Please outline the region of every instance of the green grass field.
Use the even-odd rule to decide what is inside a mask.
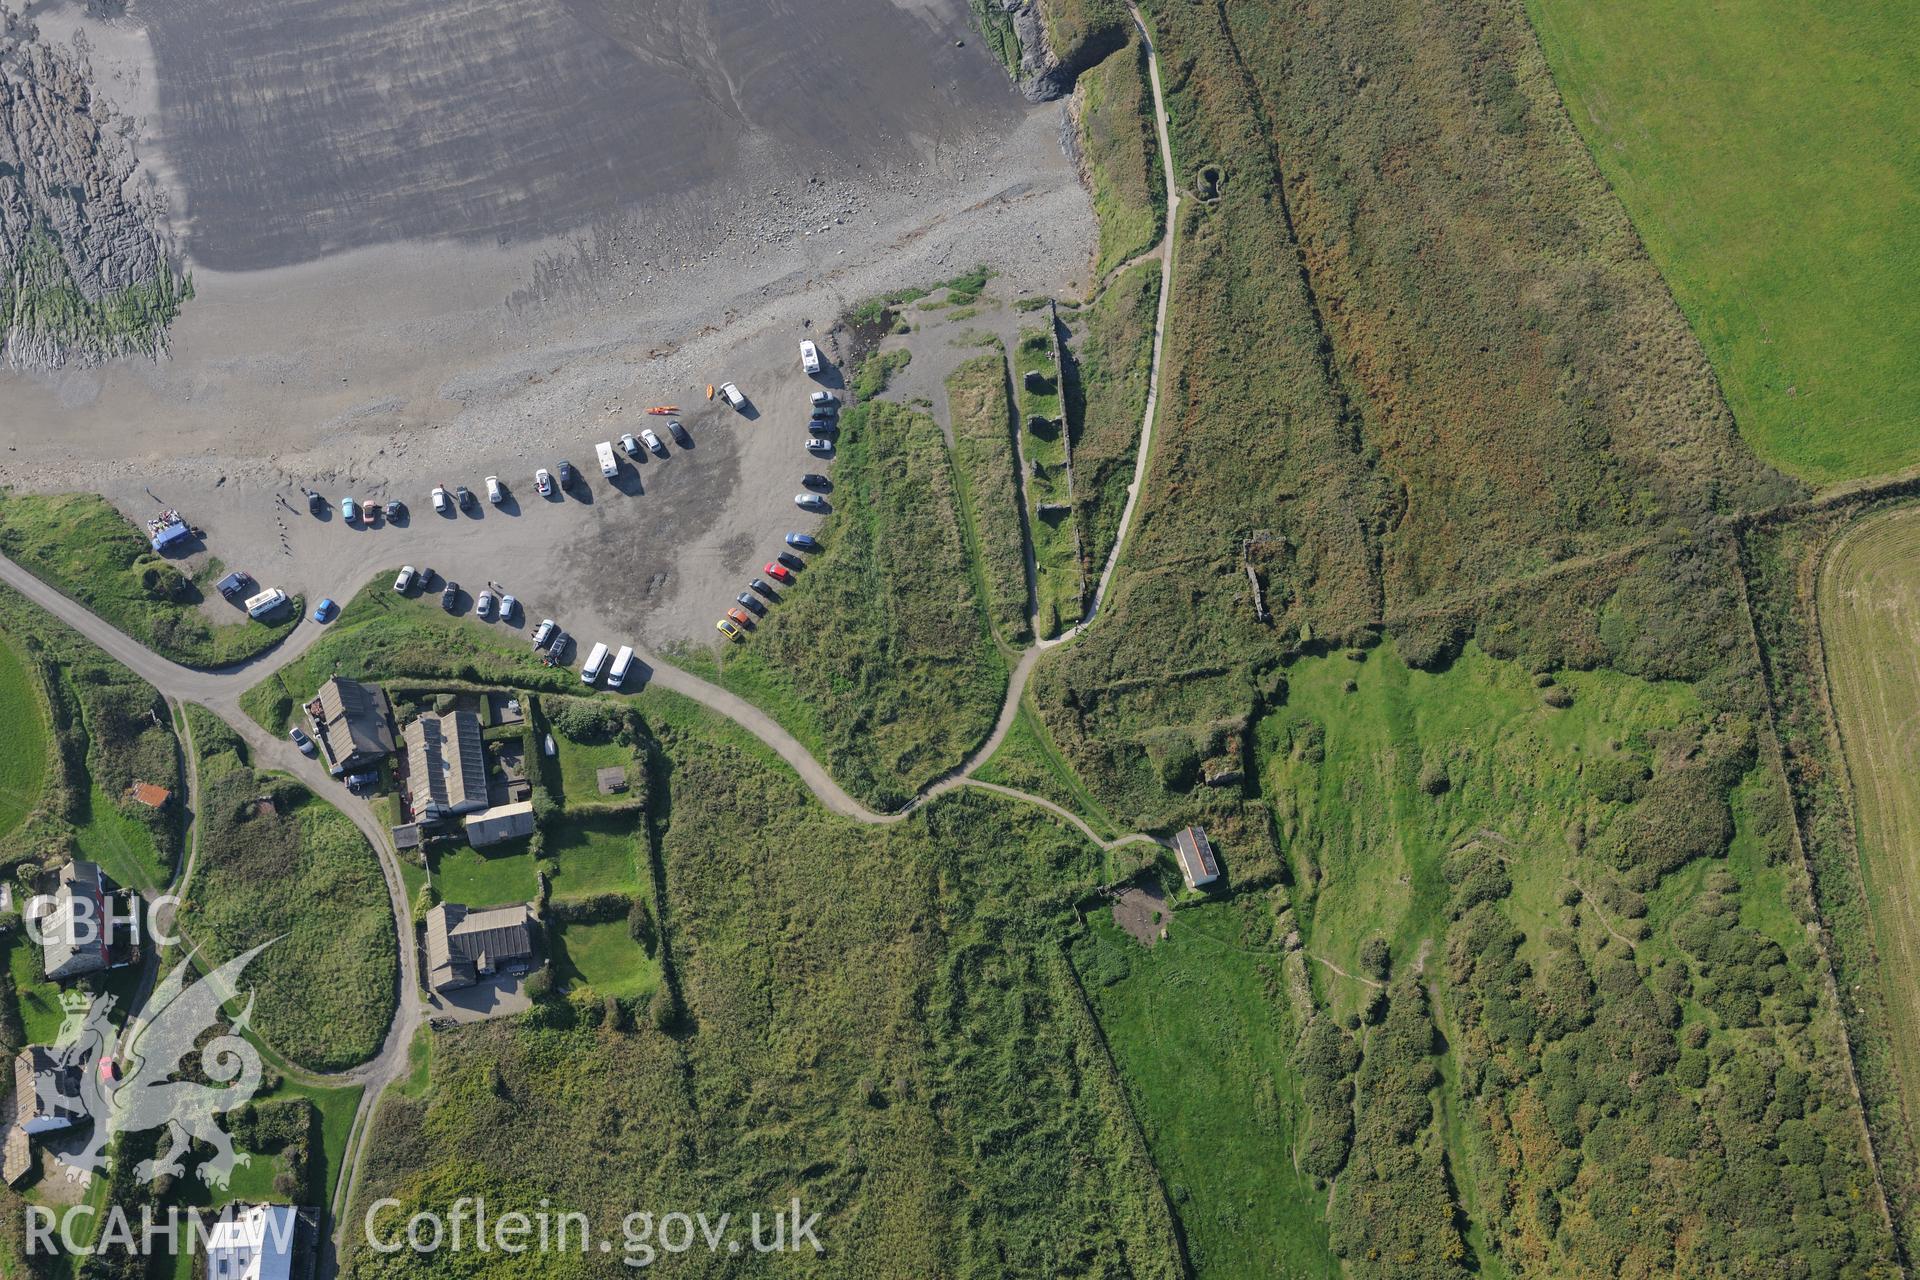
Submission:
[[[644,817],[638,813],[596,818],[574,818],[552,825],[546,833],[545,857],[553,863],[552,892],[554,899],[580,898],[603,893],[635,894],[642,890],[637,841],[644,839]]]
[[[200,608],[209,585],[186,578],[174,565],[151,551],[142,532],[103,498],[91,494],[35,495],[0,493],[0,551],[129,635],[175,661],[194,666],[217,666],[244,660],[267,650],[298,624],[303,604],[299,598],[271,625],[249,620],[241,610],[229,610],[234,621],[213,623]]]
[[[1526,0],[1571,114],[1712,358],[1741,431],[1766,460],[1813,483],[1888,473],[1920,462],[1912,409],[1920,394],[1920,306],[1914,287],[1920,268],[1920,54],[1910,9],[1858,0],[1758,0],[1708,7],[1657,0],[1599,6],[1574,0]]]
[[[600,923],[566,923],[552,930],[553,964],[561,982],[582,982],[604,997],[632,998],[649,994],[660,982],[660,966],[630,936],[627,922],[623,919]]]
[[[460,844],[432,853],[432,880],[441,900],[478,908],[531,901],[537,890],[535,861],[527,849],[525,841],[511,841],[482,850]]]
[[[1115,925],[1109,909],[1092,913],[1090,928],[1073,949],[1074,961],[1113,1053],[1184,1231],[1196,1275],[1208,1277],[1335,1277],[1340,1270],[1328,1247],[1323,1219],[1326,1197],[1291,1159],[1296,1136],[1293,1075],[1286,1067],[1298,1029],[1285,1003],[1271,994],[1281,963],[1279,954],[1242,945],[1243,906],[1224,902],[1174,913],[1167,938],[1145,949]],[[1244,906],[1264,910],[1256,898]]]
[[[31,674],[21,660],[10,637],[0,633],[0,725],[5,725],[5,747],[0,752],[0,838],[10,834],[40,801],[48,767],[48,731],[42,695],[35,689]]]
[[[1914,882],[1920,871],[1920,776],[1914,768],[1914,725],[1920,722],[1920,511],[1910,507],[1867,519],[1846,531],[1829,550],[1819,580],[1819,613],[1833,704],[1853,795],[1858,854],[1893,1038],[1893,1052],[1909,1116],[1920,1115],[1920,896]]]

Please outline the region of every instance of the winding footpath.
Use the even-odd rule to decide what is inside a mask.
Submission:
[[[293,1069],[289,1074],[312,1083],[362,1089],[332,1203],[335,1255],[321,1268],[326,1275],[336,1271],[347,1211],[361,1182],[374,1112],[387,1088],[408,1075],[410,1045],[424,1021],[411,907],[388,832],[367,801],[345,793],[323,765],[257,724],[240,708],[241,695],[306,652],[325,632],[321,627],[299,626],[274,649],[249,661],[218,669],[187,668],[157,654],[9,559],[0,556],[0,581],[77,632],[178,706],[197,703],[231,727],[248,746],[255,767],[288,773],[350,818],[375,851],[388,889],[399,957],[397,1010],[378,1055],[348,1072],[325,1076]],[[1167,195],[1166,228],[1156,253],[1161,260],[1161,287],[1153,333],[1152,359],[1134,474],[1114,542],[1088,609],[1077,624],[1057,637],[1038,641],[1021,653],[1012,670],[1001,712],[991,733],[963,763],[926,787],[898,812],[877,813],[847,793],[801,743],[769,714],[727,690],[661,661],[636,645],[646,683],[683,695],[751,732],[788,764],[829,811],[866,824],[897,823],[926,801],[964,785],[1035,805],[1073,827],[1103,849],[1164,840],[1140,832],[1103,840],[1083,817],[1043,797],[971,777],[1005,740],[1041,654],[1076,638],[1094,621],[1111,583],[1143,489],[1161,378],[1164,337],[1172,283],[1174,234],[1180,198],[1175,179],[1157,53],[1137,8],[1131,13],[1146,48],[1160,154]],[[197,804],[198,774],[190,731],[185,740],[190,800]],[[193,871],[196,841],[184,855],[176,884],[183,887]]]

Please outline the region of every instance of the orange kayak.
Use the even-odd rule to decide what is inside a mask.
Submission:
[[[646,412],[651,415],[662,416],[678,412],[678,406],[664,405],[666,406],[654,406],[647,409]]]
[[[715,389],[713,384],[707,384],[706,391],[706,397],[710,402],[714,397]]]

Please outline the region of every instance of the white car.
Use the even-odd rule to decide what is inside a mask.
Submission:
[[[440,486],[435,486],[432,491],[431,497],[433,509],[439,513],[444,513],[448,510],[449,498],[445,489]]]
[[[397,577],[394,584],[394,592],[404,594],[412,587],[416,572],[415,568],[409,565],[402,568]]]
[[[729,406],[737,411],[743,409],[746,402],[745,397],[735,383],[727,382],[720,387],[720,392],[727,402]]]
[[[818,437],[810,437],[806,442],[806,448],[816,454],[825,454],[830,452],[833,448],[831,441]]]
[[[483,591],[477,599],[475,613],[481,620],[491,620],[493,616],[495,599],[491,591]]]
[[[621,449],[630,456],[638,456],[641,450],[640,442],[631,432],[621,435],[619,442]],[[647,434],[651,434],[650,430]]]
[[[500,505],[504,500],[504,492],[497,476],[489,476],[484,479],[489,502],[494,505]]]
[[[825,500],[818,495],[810,493],[802,493],[796,495],[794,499],[796,506],[806,510],[823,512],[828,508]]]
[[[551,475],[547,469],[541,468],[536,470],[535,477],[536,488],[539,494],[544,497],[551,497],[553,490],[553,484]]]
[[[662,441],[655,431],[649,427],[642,430],[641,437],[647,448],[657,455],[665,456],[667,451]]]
[[[552,638],[557,628],[554,620],[548,618],[542,620],[534,632],[532,638],[533,648],[537,650],[545,648],[548,643]]]
[[[803,371],[809,375],[819,374],[821,368],[821,362],[817,346],[810,340],[803,340],[800,344],[800,352]]]
[[[810,397],[812,405],[817,407],[836,406],[840,404],[839,397],[830,391],[822,390],[814,390]]]
[[[500,621],[510,622],[515,615],[518,608],[517,597],[511,594],[506,594],[500,599],[499,612]]]

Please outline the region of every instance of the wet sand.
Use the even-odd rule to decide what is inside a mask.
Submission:
[[[162,360],[0,375],[0,484],[45,490],[91,489],[144,514],[149,490],[207,528],[210,552],[266,581],[339,599],[377,570],[431,562],[465,582],[492,578],[518,587],[530,610],[579,610],[610,628],[656,642],[705,636],[736,580],[787,528],[807,527],[791,506],[806,386],[794,351],[853,301],[989,263],[1011,293],[1083,287],[1093,240],[1092,215],[1060,138],[1059,105],[1027,106],[965,30],[962,0],[904,9],[880,0],[808,5],[804,21],[779,0],[664,5],[680,17],[646,41],[609,30],[596,43],[577,31],[607,20],[591,4],[568,9],[577,43],[672,65],[633,92],[701,83],[686,137],[626,139],[628,154],[684,157],[683,183],[656,181],[639,193],[592,165],[595,149],[546,151],[565,112],[553,84],[531,89],[519,116],[464,142],[425,128],[420,141],[429,162],[410,186],[404,146],[366,150],[363,168],[343,151],[331,182],[303,184],[262,150],[252,180],[278,194],[260,198],[255,227],[222,230],[245,216],[247,195],[193,182],[221,138],[244,136],[234,87],[186,109],[172,104],[166,25],[205,0],[136,0],[133,18],[95,27],[92,45],[104,86],[141,116],[143,153],[167,176],[197,288]],[[463,61],[470,40],[497,73],[503,38],[423,34],[362,49],[341,92],[386,76],[388,101],[429,101],[411,118],[468,122],[511,87],[475,85]],[[531,470],[564,457],[590,464],[593,443],[648,423],[641,411],[653,402],[703,407],[688,418],[701,447],[667,464],[638,469],[636,492],[609,492],[585,510],[537,507]],[[346,531],[337,520],[321,523],[281,506],[303,483],[334,496],[399,497],[416,513],[411,530]],[[505,477],[529,509],[517,518],[445,526],[425,515],[432,484]],[[257,116],[326,100],[311,64],[278,69],[256,34],[248,72]],[[757,424],[704,408],[704,385],[736,379],[769,411]],[[323,119],[311,149],[377,135],[365,103]],[[605,140],[639,98],[581,121],[579,136]],[[859,24],[895,31],[895,48],[859,53]],[[543,48],[565,48],[555,7],[541,10]],[[414,0],[355,0],[372,16],[426,7]],[[829,52],[791,36],[802,28],[827,33]],[[422,61],[422,49],[453,59],[441,77]],[[622,591],[606,592],[611,556]]]

